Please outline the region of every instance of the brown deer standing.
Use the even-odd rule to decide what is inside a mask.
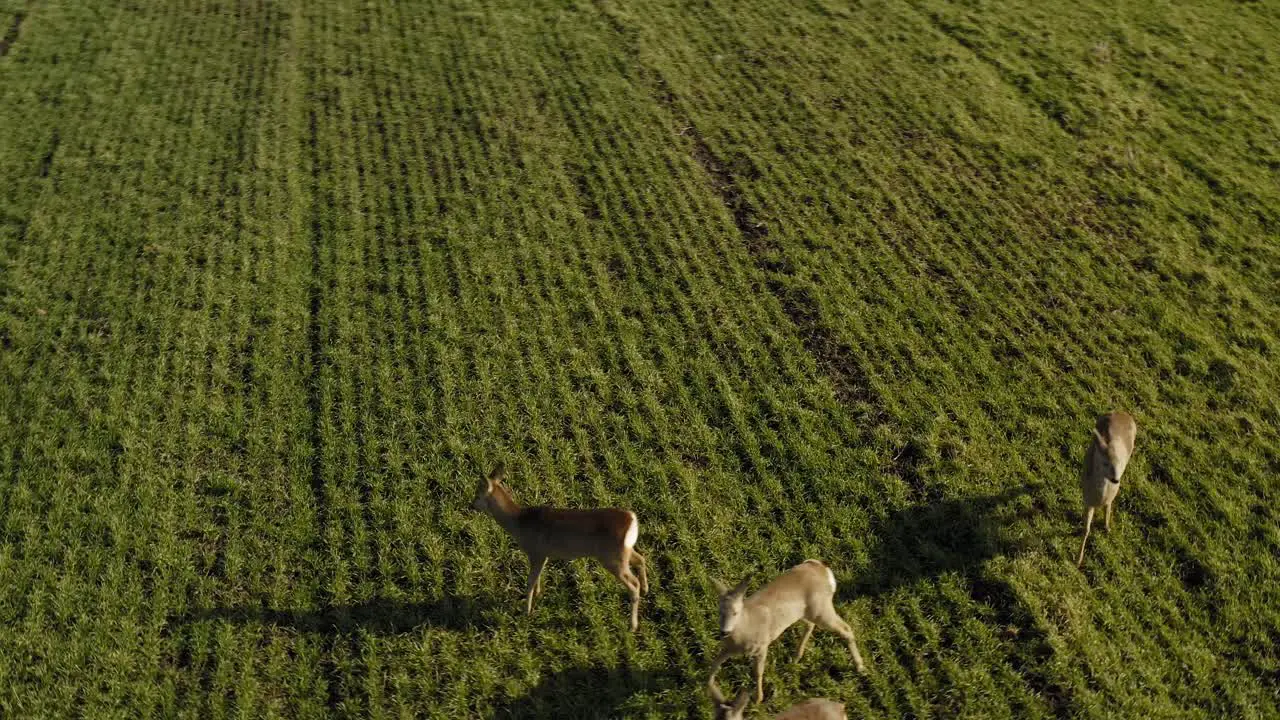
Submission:
[[[492,516],[518,544],[528,557],[530,568],[527,593],[527,615],[532,613],[535,596],[541,593],[541,575],[548,559],[596,558],[627,587],[632,596],[631,631],[638,629],[638,612],[641,594],[649,592],[645,558],[634,549],[639,531],[638,519],[634,512],[618,508],[598,509],[561,509],[546,507],[521,508],[502,481],[506,467],[500,464],[488,477],[480,480],[472,507]],[[633,561],[639,564],[639,579],[633,574],[630,566]]]
[[[1085,529],[1077,564],[1079,568],[1083,563],[1085,550],[1096,508],[1105,508],[1105,530],[1110,532],[1112,506],[1120,487],[1120,480],[1132,454],[1136,438],[1137,426],[1132,416],[1123,412],[1114,412],[1098,416],[1093,432],[1094,436],[1086,454],[1081,483],[1085,509]]]

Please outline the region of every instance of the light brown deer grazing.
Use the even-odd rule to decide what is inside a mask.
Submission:
[[[1100,415],[1096,421],[1093,439],[1086,453],[1081,484],[1085,509],[1085,524],[1084,535],[1077,563],[1078,567],[1083,564],[1085,550],[1096,508],[1105,508],[1105,529],[1110,532],[1112,506],[1120,487],[1120,481],[1134,449],[1137,427],[1134,418],[1123,411]]]
[[[559,509],[547,507],[520,508],[502,481],[506,466],[500,465],[487,477],[480,480],[472,507],[492,516],[518,544],[528,557],[530,568],[527,593],[527,615],[532,613],[535,595],[541,594],[541,575],[548,559],[596,558],[627,587],[632,596],[631,631],[638,629],[638,612],[641,594],[649,592],[645,558],[634,549],[639,531],[638,520],[634,512],[618,508],[598,509]],[[632,561],[639,563],[639,579],[631,572]]]
[[[794,706],[780,714],[775,716],[774,720],[847,720],[844,704],[821,698],[816,698],[805,701]]]
[[[800,703],[775,716],[772,720],[847,720],[844,704],[821,698],[815,698]],[[739,692],[733,703],[728,703],[716,687],[709,688],[715,705],[715,720],[742,720],[745,716],[745,708],[749,700],[749,691],[745,689]]]
[[[807,626],[795,660],[801,660],[815,624],[833,631],[846,640],[858,672],[865,672],[865,667],[852,630],[836,611],[833,604],[836,582],[833,573],[821,561],[809,559],[780,575],[753,596],[744,599],[749,577],[731,590],[718,580],[714,581],[720,594],[719,603],[722,638],[719,652],[712,664],[709,689],[718,694],[715,677],[724,661],[735,656],[746,655],[755,659],[755,676],[757,688],[757,702],[764,702],[763,677],[769,645],[796,621],[804,620]]]

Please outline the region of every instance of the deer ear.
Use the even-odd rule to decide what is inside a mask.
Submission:
[[[750,692],[746,689],[741,689],[738,694],[732,706],[732,710],[739,712],[743,710],[749,702],[750,696]]]
[[[718,594],[722,596],[729,592],[729,588],[723,581],[718,578],[713,577],[712,580],[714,586]]]
[[[1107,450],[1108,444],[1106,438],[1102,434],[1096,427],[1093,430],[1095,438],[1100,447]]]
[[[751,579],[749,575],[741,581],[732,591],[731,594],[736,595],[741,595],[745,594]]]
[[[708,691],[711,698],[716,705],[725,705],[725,699],[719,687],[714,681],[708,684]]]
[[[499,463],[490,473],[488,477],[488,482],[491,483],[501,482],[506,476],[506,468],[505,463]]]

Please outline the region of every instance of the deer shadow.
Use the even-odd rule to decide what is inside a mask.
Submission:
[[[466,597],[448,597],[423,603],[400,602],[377,599],[358,604],[326,607],[317,610],[297,609],[282,610],[248,606],[242,607],[197,609],[178,618],[178,623],[187,624],[218,620],[241,624],[268,625],[291,628],[300,632],[316,634],[349,634],[361,630],[378,634],[394,634],[406,632],[425,626],[462,631],[491,628],[494,624],[490,611],[493,607],[492,601]]]
[[[1026,524],[1030,518],[1050,514],[1043,495],[1033,487],[1022,487],[990,495],[933,501],[895,511],[873,521],[871,535],[875,540],[868,568],[859,576],[842,588],[841,599],[847,601],[857,596],[880,596],[902,588],[933,581],[945,574],[958,574],[963,578],[978,617],[993,628],[1005,649],[1008,663],[1032,691],[1045,700],[1053,717],[1065,717],[1075,714],[1075,700],[1071,688],[1061,683],[1048,668],[1056,652],[1044,628],[1039,626],[1031,609],[1019,596],[1018,590],[997,572],[987,571],[987,562],[995,558],[1016,556],[1037,539],[1014,532],[1014,524]],[[900,649],[891,650],[903,667],[910,667],[915,661]]]
[[[660,672],[616,667],[581,667],[544,674],[543,679],[525,695],[507,700],[496,708],[493,718],[612,718],[643,714],[644,708],[628,707],[629,701],[642,693],[657,694],[684,683],[687,679],[669,670]],[[646,708],[653,703],[645,701]]]
[[[934,501],[895,511],[874,521],[869,536],[875,539],[869,565],[863,573],[842,589],[842,599],[868,595],[875,596],[891,592],[898,588],[953,572],[974,578],[987,561],[998,556],[1015,555],[1022,547],[1007,534],[1008,525],[1020,518],[1025,508],[1014,507],[1020,496],[1030,493],[1030,488],[1018,488],[993,495]]]

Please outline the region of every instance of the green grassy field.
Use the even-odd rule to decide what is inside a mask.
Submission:
[[[712,3],[669,0],[356,0],[130,1],[0,0],[0,717],[709,717],[703,682],[718,637],[712,579],[766,578],[810,556],[827,560],[839,580],[838,608],[855,627],[870,673],[859,677],[838,637],[819,632],[802,664],[791,663],[799,629],[774,646],[761,716],[814,694],[846,701],[851,718],[1277,717],[1280,706],[1280,14],[1273,3],[788,0]],[[524,504],[625,505],[638,511],[652,585],[637,635],[626,633],[627,595],[597,564],[552,564],[535,617],[522,615],[526,560],[493,520],[468,510],[476,479],[501,460]],[[1084,569],[1074,567],[1081,526],[1078,473],[1094,415],[1115,407],[1135,413],[1141,430],[1110,535],[1095,530]],[[749,662],[736,660],[720,676],[726,690],[748,686]]]

